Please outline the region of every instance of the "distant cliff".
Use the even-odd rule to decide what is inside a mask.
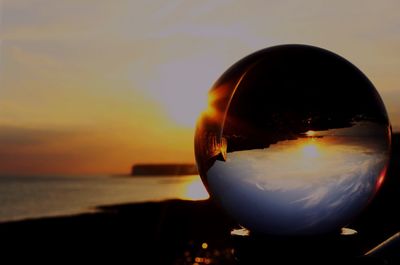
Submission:
[[[132,167],[131,175],[133,176],[137,176],[142,175],[140,176],[149,175],[161,175],[165,176],[170,175],[168,176],[177,175],[191,175],[198,174],[197,167],[193,164],[137,164]]]

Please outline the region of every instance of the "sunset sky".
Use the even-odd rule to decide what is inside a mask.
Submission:
[[[385,102],[394,130],[400,132],[400,1],[165,1],[123,0],[0,0],[0,174],[92,174],[129,172],[131,164],[141,162],[193,162],[193,134],[195,122],[200,111],[206,106],[207,92],[215,80],[233,63],[250,53],[269,46],[288,43],[300,43],[318,46],[342,55],[362,70],[374,84]]]

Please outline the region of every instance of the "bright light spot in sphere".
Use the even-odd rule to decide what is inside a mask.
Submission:
[[[314,137],[316,134],[316,132],[312,130],[310,130],[306,132],[306,135],[309,137]]]
[[[315,158],[319,156],[319,152],[317,147],[316,144],[306,144],[302,149],[302,150],[304,157],[309,158]]]

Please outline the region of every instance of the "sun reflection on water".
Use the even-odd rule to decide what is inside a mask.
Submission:
[[[209,195],[202,182],[200,178],[201,177],[195,177],[191,180],[184,185],[183,190],[182,198],[188,200],[204,200],[209,199]]]

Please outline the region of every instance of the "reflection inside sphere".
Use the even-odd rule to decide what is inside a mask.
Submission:
[[[260,233],[287,235],[326,233],[345,225],[367,205],[382,184],[386,172],[390,146],[390,124],[382,101],[370,81],[352,64],[335,54],[315,47],[300,45],[283,45],[262,50],[241,60],[225,72],[210,91],[210,104],[198,122],[195,140],[196,161],[203,181],[212,196],[234,217],[244,226]]]

